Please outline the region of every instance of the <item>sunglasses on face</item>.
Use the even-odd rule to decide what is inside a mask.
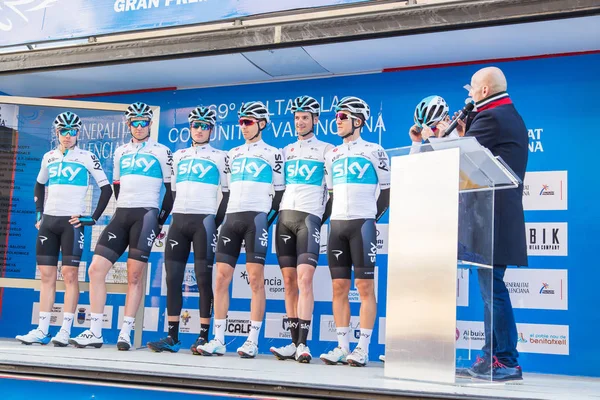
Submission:
[[[337,114],[336,112],[336,119],[340,119],[338,120],[343,121],[350,119],[360,119],[356,117],[342,112],[338,112]]]
[[[75,137],[73,136],[77,136],[78,132],[78,130],[77,129],[69,128],[63,128],[65,129],[60,129],[59,132],[61,136],[65,136],[69,135]]]
[[[140,127],[144,128],[150,125],[150,121],[146,120],[138,120],[136,121],[132,121],[130,124],[131,126],[136,128]]]
[[[212,125],[202,122],[196,121],[191,123],[191,127],[194,129],[209,130],[212,128]]]
[[[256,122],[256,121],[248,119],[240,119],[239,121],[239,125],[242,126],[251,126],[255,124]]]

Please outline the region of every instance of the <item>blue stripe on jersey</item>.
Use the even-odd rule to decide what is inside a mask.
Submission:
[[[260,158],[248,157],[241,157],[232,161],[230,169],[231,171],[231,182],[242,181],[246,181],[266,183],[272,184],[272,169],[270,164]]]
[[[348,157],[346,158],[341,158],[335,161],[332,166],[333,184],[377,184],[378,182],[377,175],[373,165],[368,159],[361,157]]]
[[[138,175],[155,178],[162,179],[162,171],[159,160],[153,156],[148,154],[138,154],[130,154],[122,156],[120,160],[120,170],[121,176],[130,175]]]
[[[218,167],[215,163],[209,160],[201,159],[189,159],[179,163],[177,169],[177,178],[176,183],[188,181],[193,182],[199,182],[214,185],[218,185],[220,176]]]
[[[49,178],[48,185],[65,185],[88,186],[88,181],[89,175],[87,169],[83,164],[70,162],[56,162],[48,165]]]
[[[286,161],[285,166],[285,172],[286,184],[305,184],[318,186],[322,185],[324,173],[324,162],[309,160],[299,159],[297,160]]]

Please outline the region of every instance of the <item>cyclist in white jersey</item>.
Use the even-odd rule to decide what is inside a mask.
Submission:
[[[284,165],[286,188],[280,208],[280,212],[276,228],[276,251],[284,280],[286,312],[289,322],[292,343],[282,347],[271,347],[270,351],[280,360],[294,359],[302,363],[310,363],[312,356],[306,342],[311,323],[314,304],[313,279],[320,251],[320,231],[322,223],[327,219],[331,211],[331,202],[327,202],[327,193],[324,175],[324,156],[333,146],[316,138],[314,131],[320,112],[320,105],[317,100],[309,96],[299,96],[292,104],[298,141],[287,146],[283,150]]]
[[[77,140],[82,124],[80,118],[72,112],[64,112],[57,116],[53,124],[53,129],[58,139],[59,147],[44,154],[35,187],[34,196],[36,207],[36,227],[39,231],[36,242],[36,259],[41,278],[39,318],[38,327],[25,335],[19,335],[15,338],[25,344],[38,343],[44,345],[51,341],[56,346],[63,347],[68,345],[75,311],[79,295],[78,272],[84,245],[84,226],[91,226],[101,216],[113,193],[98,158],[90,152],[77,147]],[[66,288],[64,302],[62,327],[55,337],[50,340],[49,329],[52,309],[55,299],[58,260],[59,252],[62,252],[62,266],[61,270]],[[102,190],[95,210],[91,216],[83,216],[86,210],[85,199],[89,184],[90,174]],[[49,190],[45,205],[46,185]]]
[[[390,177],[388,157],[382,147],[377,144],[364,141],[360,136],[366,120],[370,118],[370,107],[361,99],[352,96],[341,99],[335,109],[338,134],[345,142],[327,153],[325,163],[328,189],[333,191],[333,200],[328,247],[328,259],[333,287],[333,311],[338,340],[338,347],[319,357],[328,364],[348,363],[354,366],[365,366],[368,361],[368,348],[376,315],[376,302],[374,288],[374,275],[377,249],[376,240],[376,222],[385,212],[389,205],[389,193]],[[360,336],[358,346],[349,354],[349,336],[350,310],[348,296],[350,288],[352,266],[354,266],[355,283],[361,299],[360,320]]]
[[[194,270],[199,293],[200,335],[191,348],[193,354],[198,354],[197,347],[208,341],[213,301],[212,284],[212,269],[217,239],[217,228],[223,220],[229,196],[227,184],[227,153],[212,147],[209,143],[211,133],[216,123],[216,112],[206,107],[196,107],[188,116],[190,127],[191,147],[176,151],[174,156],[172,188],[175,199],[172,220],[166,241],[165,262],[167,293],[168,337],[147,344],[150,349],[156,352],[178,352],[181,345],[179,338],[179,323],[182,306],[182,289],[187,261],[193,243],[194,263]],[[223,196],[219,205],[217,196],[220,188]]]
[[[257,101],[243,104],[239,112],[241,130],[246,143],[229,151],[229,171],[228,175],[230,196],[225,219],[219,235],[217,247],[217,271],[214,298],[214,326],[215,338],[208,343],[197,347],[197,351],[203,355],[222,355],[226,352],[225,341],[226,318],[229,306],[229,289],[243,240],[246,248],[246,269],[252,294],[250,318],[250,331],[248,339],[237,351],[242,358],[254,358],[258,352],[258,337],[262,324],[265,307],[264,266],[269,236],[268,231],[269,222],[274,219],[285,188],[282,157],[279,150],[263,142],[261,134],[270,121],[269,112],[263,103]],[[273,188],[275,192],[272,197]]]
[[[75,338],[71,339],[70,343],[78,347],[101,347],[103,343],[102,328],[104,308],[106,301],[106,276],[113,265],[128,247],[127,272],[128,287],[122,328],[118,337],[117,348],[121,350],[127,350],[131,347],[130,336],[135,320],[134,316],[143,297],[141,277],[148,263],[148,259],[154,240],[161,229],[173,206],[173,197],[171,189],[172,161],[171,151],[165,146],[149,139],[153,113],[147,104],[137,102],[129,106],[125,114],[132,137],[131,141],[117,148],[114,155],[113,181],[117,207],[114,215],[99,237],[89,271],[90,285],[91,321],[90,328]],[[164,183],[166,189],[162,204],[162,210],[158,209],[160,190]]]

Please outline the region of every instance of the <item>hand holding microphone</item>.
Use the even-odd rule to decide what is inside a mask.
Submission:
[[[467,117],[470,112],[474,109],[474,104],[470,102],[465,105],[465,106],[460,112],[456,114],[454,119],[447,128],[443,136],[444,137],[448,136],[455,128],[460,136],[464,136],[466,123],[464,121]]]

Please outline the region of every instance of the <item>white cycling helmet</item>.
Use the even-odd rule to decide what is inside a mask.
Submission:
[[[317,100],[309,96],[304,95],[296,98],[293,102],[290,110],[294,113],[299,112],[308,112],[319,117],[321,109],[320,105]]]
[[[152,119],[153,115],[153,112],[149,105],[142,102],[137,102],[130,105],[125,113],[126,119],[137,118],[145,118]]]
[[[432,128],[439,122],[446,118],[449,112],[449,108],[445,100],[439,96],[435,95],[433,96],[429,96],[420,101],[415,109],[414,118],[414,122],[420,127],[427,125],[428,127]]]
[[[195,122],[197,121],[204,122],[213,126],[216,124],[216,111],[207,107],[199,106],[192,110],[189,115],[188,118],[189,123]]]
[[[77,114],[70,112],[63,112],[56,117],[53,123],[54,129],[65,129],[63,128],[71,129],[75,129],[80,130],[82,126],[82,122],[80,118]]]
[[[270,121],[269,112],[266,106],[262,102],[258,101],[252,101],[247,103],[243,103],[238,113],[238,118],[249,117],[254,118],[258,120],[265,120],[268,124]]]

